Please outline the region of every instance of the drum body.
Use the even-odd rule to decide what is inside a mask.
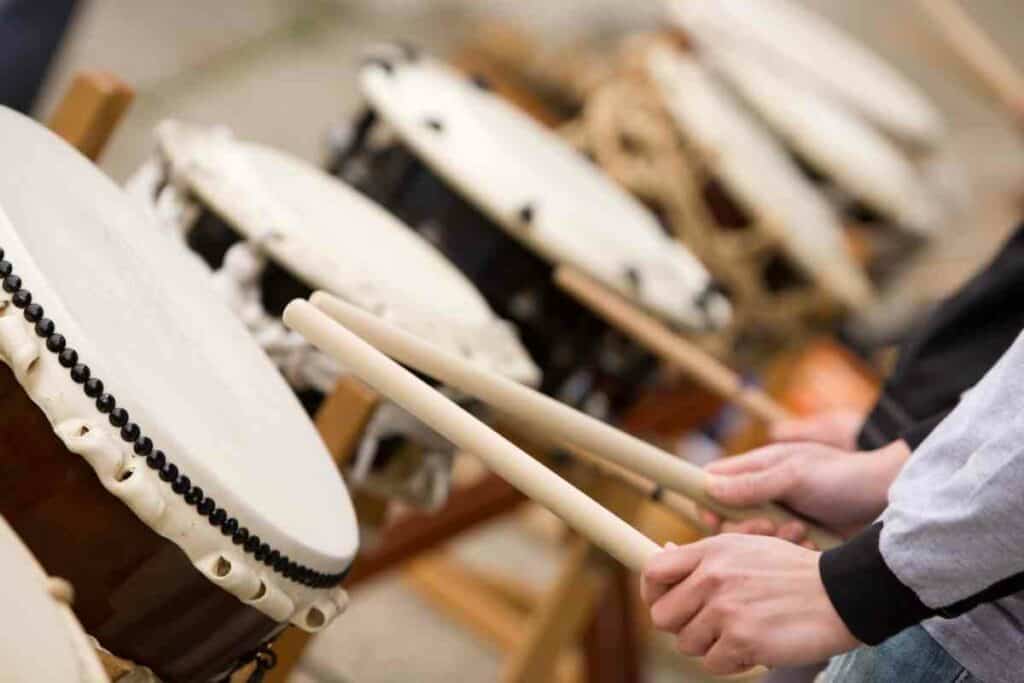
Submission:
[[[476,285],[494,311],[515,323],[530,354],[543,370],[542,391],[601,418],[610,418],[629,405],[656,376],[657,361],[557,287],[550,264],[498,226],[421,161],[399,138],[387,134],[386,127],[371,110],[366,110],[354,126],[344,145],[333,152],[329,170],[385,207],[437,247]]]
[[[285,627],[216,586],[196,570],[182,550],[150,529],[125,505],[105,490],[90,466],[64,446],[39,408],[30,400],[8,367],[0,364],[0,512],[29,547],[47,571],[68,580],[75,587],[75,611],[86,630],[119,657],[146,664],[164,681],[209,681],[221,679],[257,648],[271,639]],[[87,558],[82,558],[83,548],[89,549]]]

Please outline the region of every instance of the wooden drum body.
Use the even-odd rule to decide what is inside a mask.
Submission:
[[[71,580],[77,592],[75,613],[104,649],[151,669],[165,682],[221,680],[249,660],[271,657],[257,652],[290,622],[310,632],[326,627],[348,600],[340,586],[357,551],[358,537],[351,502],[323,442],[274,367],[210,289],[204,272],[166,238],[124,193],[64,142],[25,117],[0,107],[0,139],[18,165],[0,176],[0,510],[49,573]]]

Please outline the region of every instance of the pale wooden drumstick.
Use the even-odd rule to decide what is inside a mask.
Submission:
[[[741,407],[754,416],[766,422],[778,421],[792,417],[787,410],[758,388],[745,385],[739,375],[706,352],[676,334],[659,321],[628,303],[621,297],[574,268],[562,266],[557,269],[554,279],[558,285],[612,325],[665,362],[682,370],[710,390]]]
[[[699,532],[705,535],[712,533],[712,529],[701,519],[696,505],[689,499],[673,491],[667,489],[617,464],[599,458],[579,449],[573,449],[572,454],[596,468],[603,475],[619,481],[642,496],[650,499],[662,505]]]
[[[1024,72],[1013,63],[1007,55],[956,0],[916,0],[920,11],[928,16],[945,37],[951,49],[972,69],[975,74],[1015,116],[1018,124],[1024,126]]]
[[[736,520],[767,518],[779,525],[796,519],[791,513],[776,505],[736,508],[722,505],[706,492],[707,473],[693,465],[553,399],[438,348],[362,310],[324,292],[316,292],[311,299],[314,305],[373,345],[402,363],[436,378],[449,386],[485,402],[498,411],[545,434],[545,438],[566,443],[629,469],[689,498],[727,519]],[[837,545],[841,540],[830,532],[810,526],[808,537],[821,549]]]
[[[309,303],[299,300],[288,305],[283,316],[284,322],[373,388],[437,431],[463,450],[479,457],[495,472],[532,499],[542,504],[561,518],[571,527],[631,569],[640,571],[648,559],[660,550],[658,545],[438,392]]]

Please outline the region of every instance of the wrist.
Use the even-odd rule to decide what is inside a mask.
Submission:
[[[867,483],[878,502],[880,511],[888,505],[888,491],[911,455],[911,451],[907,443],[902,440],[897,440],[879,449],[863,453],[868,475]]]

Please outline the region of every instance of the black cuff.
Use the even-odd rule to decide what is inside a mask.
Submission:
[[[826,591],[833,605],[852,634],[864,644],[875,645],[907,628],[932,616],[936,613],[924,604],[913,591],[902,583],[887,566],[881,554],[879,545],[882,522],[869,527],[846,543],[823,553],[820,559],[819,568]]]
[[[928,436],[946,417],[952,409],[943,411],[923,420],[919,421],[910,427],[901,432],[900,436],[908,445],[911,451],[915,450]]]

